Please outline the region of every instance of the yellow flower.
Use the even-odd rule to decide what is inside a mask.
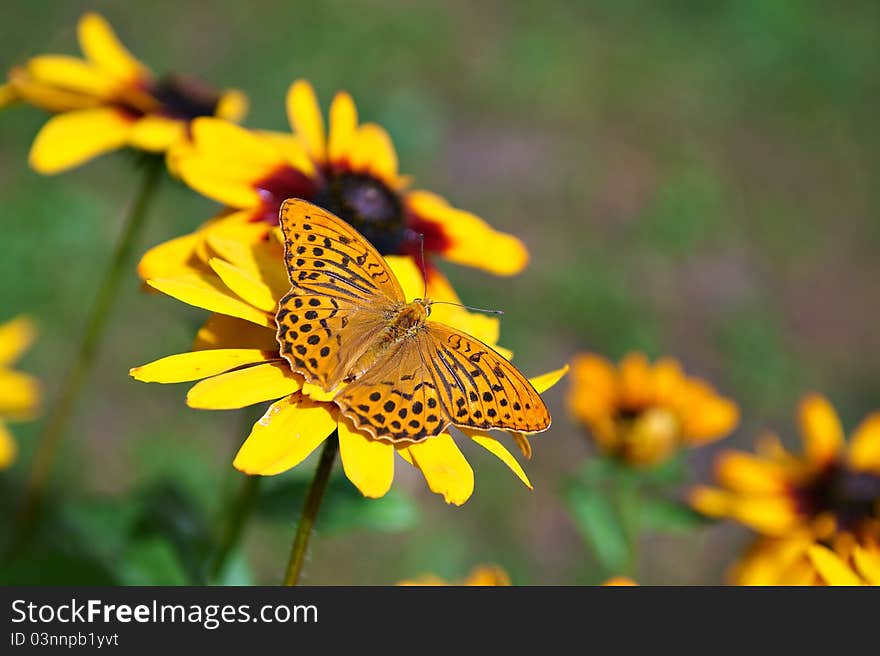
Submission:
[[[461,581],[447,582],[440,577],[430,574],[399,582],[398,586],[456,586],[479,587],[502,586],[512,586],[510,578],[504,569],[495,565],[482,565],[473,569],[469,575]]]
[[[870,415],[858,426],[847,444],[841,423],[833,407],[824,397],[814,394],[806,397],[799,406],[799,423],[804,445],[804,455],[795,455],[785,450],[776,436],[769,435],[760,440],[756,454],[734,451],[723,452],[715,462],[716,478],[720,487],[699,486],[691,492],[691,503],[696,509],[710,516],[731,518],[764,535],[779,537],[799,535],[805,540],[827,540],[842,532],[850,533],[858,539],[880,540],[880,412]]]
[[[521,240],[495,230],[476,215],[450,206],[444,199],[428,191],[408,189],[410,178],[399,174],[397,155],[388,133],[376,123],[360,124],[353,100],[345,91],[337,94],[329,110],[329,131],[325,131],[323,118],[312,86],[302,79],[291,85],[287,97],[287,111],[293,134],[250,131],[222,120],[203,118],[193,122],[193,141],[173,150],[169,157],[172,166],[193,189],[227,206],[230,210],[202,226],[197,232],[157,246],[145,255],[138,270],[144,279],[167,275],[197,259],[208,235],[218,231],[239,239],[259,240],[277,223],[280,204],[288,198],[302,198],[330,210],[356,228],[384,255],[419,255],[422,243],[428,260],[433,253],[455,263],[478,267],[499,275],[512,275],[524,269],[529,256]]]
[[[79,18],[78,39],[84,58],[51,54],[37,56],[10,71],[7,84],[0,86],[0,106],[17,101],[24,101],[57,114],[42,127],[32,146],[29,163],[36,171],[46,174],[56,173],[81,164],[101,154],[126,146],[160,154],[186,138],[191,120],[201,116],[215,116],[230,120],[240,120],[247,111],[247,99],[241,92],[230,90],[220,93],[189,77],[173,75],[158,79],[122,45],[105,19],[96,13],[88,13]]]
[[[30,376],[10,368],[31,344],[35,336],[35,330],[32,323],[26,317],[18,317],[0,325],[0,469],[5,469],[13,463],[17,454],[17,446],[5,425],[5,421],[19,421],[31,419],[36,412],[40,398],[40,390],[37,381]]]
[[[745,556],[731,571],[731,582],[738,585],[880,585],[880,546],[877,541],[869,538],[860,543],[849,533],[838,534],[824,544],[814,541],[806,531],[783,538],[762,537],[758,539]]]
[[[602,585],[612,587],[616,587],[639,586],[633,579],[623,576],[615,576],[605,581]]]
[[[270,240],[250,244],[213,235],[208,238],[210,272],[195,269],[171,277],[147,280],[150,286],[179,300],[214,312],[199,332],[192,352],[171,356],[131,370],[132,377],[145,382],[175,383],[200,380],[187,394],[188,406],[205,409],[232,409],[275,400],[253,429],[232,464],[247,474],[274,475],[297,466],[337,429],[342,466],[347,477],[366,497],[381,497],[391,488],[396,455],[422,472],[430,489],[458,506],[471,497],[475,474],[448,432],[416,444],[395,446],[355,431],[340,415],[332,397],[314,385],[303,384],[302,377],[292,372],[278,351],[275,316],[277,302],[290,288],[282,258],[280,229],[274,229]],[[438,304],[431,317],[466,331],[493,345],[499,332],[497,318],[471,314],[459,307]],[[503,461],[530,489],[531,484],[521,466],[500,441],[481,431],[466,431],[468,437]],[[422,275],[410,258],[388,257],[408,299],[423,294]],[[538,392],[548,389],[565,374],[566,368],[531,379]],[[450,286],[438,300],[459,301]],[[525,453],[529,445],[523,436],[515,436]]]
[[[600,449],[632,465],[652,465],[666,460],[682,446],[698,446],[724,437],[734,429],[738,421],[738,408],[733,402],[716,394],[712,387],[699,379],[686,377],[677,361],[669,358],[660,359],[652,366],[643,354],[633,353],[626,356],[617,367],[602,357],[591,354],[577,355],[572,363],[572,381],[568,396],[568,406],[574,417],[587,426]]]

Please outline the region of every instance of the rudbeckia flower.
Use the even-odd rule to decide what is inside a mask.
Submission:
[[[633,579],[623,576],[615,576],[605,581],[601,586],[614,587],[628,587],[639,586]]]
[[[174,75],[157,78],[122,45],[105,19],[96,13],[86,13],[78,22],[78,39],[84,58],[51,54],[37,56],[10,71],[7,84],[0,86],[0,106],[21,100],[56,114],[41,129],[31,148],[30,164],[36,171],[46,174],[56,173],[81,164],[101,154],[126,146],[153,153],[163,153],[175,144],[186,139],[190,123],[197,117],[214,116],[229,120],[241,120],[247,109],[247,100],[242,93],[232,90],[218,92],[189,77]]]
[[[733,402],[720,396],[705,381],[685,376],[678,362],[666,357],[651,365],[643,354],[634,353],[626,356],[617,367],[602,357],[591,354],[578,355],[572,362],[572,381],[568,396],[568,406],[574,418],[585,425],[601,450],[631,465],[654,465],[667,459],[683,446],[699,446],[722,438],[734,429],[738,421],[738,408]]]
[[[289,88],[286,107],[293,134],[251,131],[218,119],[203,118],[194,121],[192,142],[175,149],[169,156],[173,167],[190,187],[230,208],[194,233],[157,246],[145,255],[138,270],[144,279],[164,276],[202,256],[206,237],[217,232],[240,240],[259,240],[277,224],[280,205],[287,198],[303,198],[333,212],[356,228],[384,255],[419,255],[422,245],[429,264],[433,254],[455,263],[481,268],[497,275],[512,275],[524,269],[529,256],[520,239],[497,231],[477,216],[449,205],[442,197],[427,191],[409,189],[410,179],[399,174],[397,155],[388,133],[376,123],[359,123],[356,107],[348,92],[338,92],[330,107],[328,132],[312,86],[302,79]],[[440,274],[429,265],[429,286]]]
[[[198,381],[187,393],[188,406],[205,409],[234,409],[274,400],[234,458],[234,467],[248,474],[275,475],[297,466],[337,430],[340,456],[346,477],[367,497],[382,497],[392,485],[396,457],[421,471],[431,491],[442,495],[448,503],[460,505],[472,495],[475,474],[448,432],[407,447],[372,439],[356,430],[342,417],[330,395],[293,373],[278,351],[275,314],[278,301],[290,288],[282,258],[280,229],[275,228],[270,240],[250,244],[209,234],[206,246],[212,252],[207,273],[197,269],[176,276],[147,280],[148,285],[181,301],[214,312],[199,332],[192,352],[171,356],[131,370],[132,377],[145,382],[172,383]],[[431,318],[455,326],[490,344],[496,344],[499,326],[496,318],[469,313],[460,307],[437,305]],[[390,256],[388,260],[409,300],[422,295],[423,277],[411,258]],[[465,435],[500,459],[530,489],[531,484],[519,463],[498,439],[480,431],[467,431]],[[564,375],[567,367],[530,380],[540,393],[549,388]],[[451,287],[434,299],[459,302]],[[525,436],[513,436],[525,453],[529,447]]]
[[[808,540],[827,540],[842,532],[850,533],[859,539],[868,538],[880,541],[880,412],[870,415],[857,428],[847,444],[840,420],[833,407],[824,397],[814,394],[806,397],[800,404],[798,416],[805,451],[801,456],[788,452],[773,434],[761,439],[756,455],[735,450],[721,453],[715,463],[715,473],[719,487],[699,486],[690,493],[692,506],[706,515],[733,519],[764,535],[778,537],[801,535]]]
[[[880,585],[880,546],[875,539],[867,538],[860,542],[848,533],[839,534],[823,543],[814,541],[807,532],[782,538],[760,537],[742,559],[731,569],[731,583],[738,585],[827,585],[831,586],[870,585]]]
[[[502,568],[495,565],[482,565],[473,569],[467,577],[459,581],[448,582],[436,575],[429,574],[412,579],[408,579],[398,583],[399,586],[453,586],[476,587],[512,586],[509,574]]]
[[[11,369],[11,367],[30,346],[35,336],[35,330],[32,323],[24,317],[19,317],[0,325],[0,469],[5,469],[13,463],[18,451],[17,446],[5,424],[6,421],[19,421],[31,419],[37,410],[40,398],[40,390],[37,381],[31,376]]]

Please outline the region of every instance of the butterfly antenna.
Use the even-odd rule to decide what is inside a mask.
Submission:
[[[464,305],[463,304],[446,301],[433,301],[433,305],[440,304],[445,304],[463,308],[471,311],[480,312],[496,315],[502,315],[505,313],[501,310],[480,308]]]
[[[419,261],[420,269],[423,277],[424,287],[422,298],[427,298],[427,288],[428,284],[426,266],[424,252],[424,234],[419,233],[420,247],[420,257]]]

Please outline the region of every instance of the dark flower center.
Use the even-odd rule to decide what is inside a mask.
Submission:
[[[831,513],[835,516],[840,527],[857,531],[862,522],[871,518],[880,518],[880,475],[864,472],[853,471],[840,463],[832,463],[814,479],[796,491],[800,510],[806,514],[817,515],[824,513]]]
[[[262,221],[274,225],[278,224],[280,206],[284,200],[291,198],[300,198],[312,201],[316,190],[314,181],[296,169],[286,166],[277,169],[265,178],[256,182],[254,186],[261,197],[262,203],[252,219],[254,221]]]
[[[220,99],[220,94],[214,89],[194,78],[182,75],[168,75],[150,86],[149,92],[162,106],[161,112],[168,117],[190,121],[200,116],[214,116]]]
[[[368,175],[346,172],[329,177],[326,185],[318,192],[313,200],[316,204],[332,212],[345,220],[367,238],[383,255],[400,253],[409,233],[401,201],[397,195],[378,180]]]

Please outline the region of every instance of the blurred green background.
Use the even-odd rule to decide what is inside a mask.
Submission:
[[[304,76],[314,84],[325,108],[338,88],[352,92],[363,118],[386,125],[399,151],[401,167],[422,185],[526,240],[532,265],[513,281],[446,265],[465,303],[505,309],[501,338],[529,374],[555,368],[582,349],[617,357],[632,349],[674,356],[741,404],[744,420],[732,438],[688,456],[690,481],[707,479],[712,453],[723,446],[750,446],[759,429],[774,427],[794,446],[794,403],[807,390],[823,391],[837,405],[848,428],[880,404],[880,169],[877,122],[880,3],[779,0],[530,2],[252,2],[6,2],[0,57],[4,69],[44,52],[76,54],[75,24],[86,9],[104,13],[127,46],[156,72],[181,71],[246,91],[252,101],[247,126],[286,129],[284,94],[291,80]],[[50,494],[52,524],[13,578],[35,582],[183,583],[242,479],[229,462],[248,431],[246,413],[202,412],[185,408],[185,386],[144,385],[128,379],[129,367],[186,349],[204,313],[167,298],[142,293],[132,267],[100,358],[67,438]],[[608,576],[579,536],[558,497],[565,475],[591,457],[585,435],[565,416],[564,383],[548,394],[555,426],[534,441],[530,493],[490,455],[466,448],[477,475],[474,497],[462,508],[448,507],[405,465],[399,466],[392,499],[377,503],[360,501],[340,476],[319,524],[304,582],[316,584],[385,584],[426,572],[457,578],[481,561],[499,563],[521,584],[597,583]],[[27,151],[45,116],[31,107],[14,107],[0,114],[0,211],[2,218],[0,320],[26,311],[39,321],[42,338],[21,366],[44,379],[49,400],[72,354],[103,266],[139,180],[128,154],[113,154],[60,177],[43,178],[27,169]],[[644,536],[638,577],[645,584],[717,583],[749,537],[736,527],[718,526],[675,534]],[[278,582],[300,507],[299,494],[313,463],[268,482],[227,582]],[[195,228],[218,208],[177,183],[163,185],[140,250]],[[15,468],[2,474],[5,533],[39,424],[15,426],[23,454]]]

